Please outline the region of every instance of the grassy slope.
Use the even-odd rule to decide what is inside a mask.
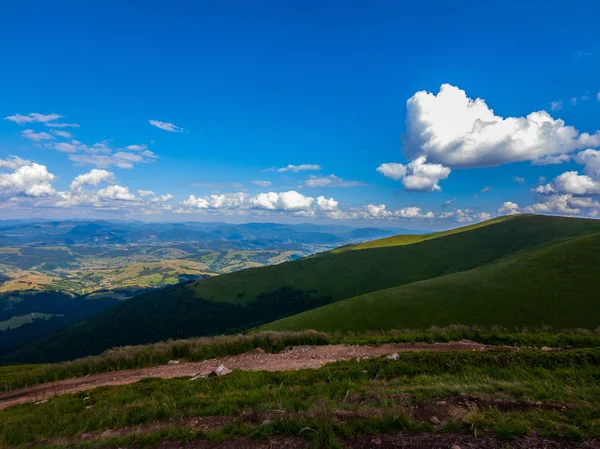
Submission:
[[[269,298],[261,297],[260,301],[270,300],[273,307],[278,301],[280,306],[274,315],[268,307],[260,317],[272,320],[324,304],[326,300],[339,301],[368,293],[468,270],[493,262],[501,258],[580,236],[600,232],[600,221],[538,216],[521,216],[508,219],[496,220],[472,228],[466,232],[452,232],[418,243],[326,254],[270,267],[245,270],[203,281],[176,286],[131,299],[26,350],[27,355],[44,355],[43,359],[33,357],[20,360],[61,360],[100,352],[114,346],[220,333],[258,325],[256,317],[241,307],[255,304],[260,294],[275,292]],[[321,303],[297,307],[298,298],[311,297]],[[284,295],[277,291],[285,287],[291,287],[291,294]],[[228,316],[232,322],[232,328],[227,327]],[[410,323],[406,327],[414,327],[422,323]]]
[[[40,447],[48,445],[47,439],[61,439],[94,432],[99,435],[107,430],[161,423],[179,424],[181,444],[165,443],[165,447],[182,447],[193,437],[208,438],[197,426],[186,425],[189,419],[206,416],[240,417],[240,426],[225,427],[223,437],[246,435],[271,437],[275,435],[318,437],[322,444],[313,447],[330,448],[339,447],[332,439],[360,434],[371,434],[367,441],[382,433],[394,431],[482,433],[492,431],[505,438],[538,433],[545,438],[596,439],[600,437],[598,419],[600,415],[599,350],[593,349],[552,353],[537,351],[482,351],[401,353],[397,362],[378,358],[367,360],[337,362],[318,369],[282,372],[235,372],[225,377],[201,379],[191,382],[187,379],[148,379],[129,385],[105,387],[52,398],[48,402],[11,407],[0,412],[0,447],[30,447],[37,440]],[[431,404],[443,399],[454,400],[461,397],[467,414],[456,413],[444,418]],[[513,401],[514,409],[482,405],[476,408],[473,396],[479,398],[537,402],[539,409]],[[112,447],[162,447],[159,436],[152,441],[113,441]],[[62,447],[104,447],[81,438],[63,441]],[[432,425],[428,418],[434,413],[448,423],[441,428]],[[411,406],[417,406],[424,411],[411,417]],[[559,409],[548,402],[567,402],[568,406]],[[323,435],[331,434],[331,444],[323,444]],[[266,411],[277,411],[267,420]],[[548,440],[547,447],[559,447]],[[243,426],[243,416],[250,417]],[[212,438],[214,447],[220,439]],[[486,447],[484,441],[475,447]]]
[[[210,300],[244,304],[254,300],[259,293],[277,290],[283,286],[287,286],[306,291],[315,290],[320,294],[330,296],[335,301],[374,291],[474,268],[514,253],[540,247],[570,238],[600,232],[600,221],[542,216],[516,216],[509,219],[491,221],[466,228],[469,232],[453,231],[430,235],[426,241],[410,244],[403,241],[404,236],[397,236],[397,246],[374,247],[378,245],[389,245],[390,239],[378,240],[370,243],[373,248],[340,253],[328,252],[312,257],[271,267],[245,270],[205,281],[187,284],[179,288],[193,290],[193,296]]]
[[[600,304],[598,293],[600,289],[600,278],[597,274],[597,268],[600,264],[600,233],[561,243],[542,249],[506,258],[500,261],[470,270],[367,294],[309,311],[268,324],[264,328],[274,330],[307,329],[353,331],[378,330],[411,327],[421,328],[436,325],[442,326],[452,324],[482,325],[578,327],[593,328],[599,326]]]
[[[450,235],[465,232],[509,220],[527,217],[527,215],[512,215],[508,216],[499,217],[486,221],[467,226],[457,228],[439,232],[427,234],[403,234],[381,239],[364,242],[359,244],[343,246],[330,251],[335,254],[357,250],[409,245]]]

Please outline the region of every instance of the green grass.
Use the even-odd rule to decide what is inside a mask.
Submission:
[[[469,270],[371,293],[321,307],[265,325],[262,329],[279,330],[313,329],[325,331],[349,331],[384,330],[407,327],[424,328],[431,325],[446,326],[453,323],[484,326],[497,325],[522,327],[547,325],[555,328],[566,327],[594,328],[598,326],[600,279],[596,270],[600,263],[600,233],[559,243],[540,249],[512,256]]]
[[[87,354],[96,354],[113,346],[238,331],[262,324],[257,322],[257,313],[251,313],[264,305],[260,317],[264,323],[332,302],[336,302],[363,295],[374,294],[373,299],[389,293],[382,291],[399,287],[403,297],[410,297],[410,308],[375,309],[383,321],[373,325],[375,314],[363,308],[360,315],[353,315],[346,326],[331,313],[317,325],[328,329],[343,328],[350,330],[428,327],[453,323],[539,326],[547,323],[558,327],[596,327],[597,306],[588,299],[596,292],[596,276],[589,268],[600,265],[598,253],[585,252],[585,258],[563,260],[564,266],[556,268],[564,285],[554,281],[554,287],[566,295],[575,292],[584,296],[573,308],[566,307],[567,301],[544,302],[544,297],[536,292],[550,276],[540,271],[544,265],[526,267],[536,277],[536,283],[522,277],[518,287],[526,290],[523,295],[510,276],[496,277],[487,268],[512,256],[526,255],[528,252],[542,250],[556,244],[600,233],[600,220],[525,215],[499,219],[431,236],[417,237],[423,241],[407,245],[403,237],[368,244],[374,248],[324,254],[274,266],[239,271],[211,279],[179,285],[131,299],[39,344],[30,346],[21,355],[19,361],[62,360]],[[521,320],[510,320],[509,309],[514,305],[529,309]],[[547,322],[542,307],[560,306],[549,311],[556,318]],[[466,311],[460,312],[463,306],[463,291],[455,285],[467,288]],[[307,321],[307,328],[315,327],[312,318]],[[438,308],[430,311],[426,306],[430,303]],[[582,280],[579,286],[570,278]],[[454,304],[454,310],[443,303]],[[588,304],[596,314],[587,311]],[[503,306],[507,310],[497,313]],[[575,269],[584,268],[580,274]]]
[[[9,391],[48,382],[101,373],[130,369],[137,369],[164,364],[171,360],[199,361],[247,352],[259,347],[269,352],[277,352],[288,346],[340,344],[361,345],[376,345],[388,343],[429,343],[459,341],[465,339],[490,345],[535,347],[540,348],[546,346],[555,347],[591,348],[600,347],[600,332],[593,332],[583,329],[577,329],[554,332],[549,329],[510,330],[496,327],[489,329],[459,325],[454,325],[443,328],[435,327],[425,330],[398,330],[389,332],[349,333],[327,333],[312,331],[288,332],[254,332],[249,334],[176,340],[146,345],[120,347],[109,350],[98,356],[90,356],[67,362],[43,365],[12,365],[0,367],[0,391]]]
[[[342,253],[348,251],[353,251],[357,250],[409,245],[450,235],[469,231],[493,224],[513,219],[522,218],[527,215],[517,216],[513,215],[494,218],[494,219],[454,229],[428,234],[404,234],[353,245],[348,245],[332,250],[331,253]]]
[[[522,412],[497,414],[494,407],[484,407],[464,420],[447,428],[454,431],[491,430],[505,438],[538,431],[557,437],[589,439],[600,437],[600,430],[597,425],[600,414],[600,349],[583,349],[575,351],[552,353],[536,351],[500,351],[441,353],[432,352],[402,353],[396,362],[382,358],[334,363],[319,369],[290,372],[235,372],[223,378],[209,378],[191,382],[187,379],[147,379],[131,385],[99,388],[90,391],[55,397],[46,403],[16,406],[0,411],[0,445],[15,446],[46,438],[69,437],[83,433],[162,422],[173,423],[195,416],[241,416],[243,412],[280,410],[291,416],[288,422],[266,424],[262,432],[271,431],[270,435],[283,434],[297,435],[302,426],[308,425],[321,430],[318,444],[325,448],[339,437],[396,430],[416,431],[435,430],[429,422],[419,422],[410,417],[410,408],[432,399],[459,397],[464,394],[479,398],[523,401],[539,401],[543,404],[559,402],[569,405],[563,410],[526,410]],[[336,410],[361,411],[367,414],[367,419],[349,419],[345,424],[333,417]],[[243,432],[261,432],[256,427]]]
[[[33,312],[35,313],[29,313],[25,315],[14,316],[7,320],[0,322],[0,331],[10,330],[32,322],[37,319],[45,319],[47,320],[55,316],[54,314]]]
[[[318,345],[327,344],[330,339],[326,334],[310,331],[300,332],[284,333],[265,332],[242,335],[211,337],[167,342],[148,345],[120,347],[109,350],[98,356],[91,356],[63,363],[43,365],[17,365],[0,367],[0,391],[9,391],[42,383],[101,373],[166,364],[169,360],[182,359],[189,361],[199,361],[229,355],[244,353],[259,347],[270,352],[279,351],[288,346],[303,345]]]

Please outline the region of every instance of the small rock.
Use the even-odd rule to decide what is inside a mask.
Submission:
[[[394,353],[392,354],[387,356],[386,359],[389,360],[397,361],[399,359],[399,355],[398,353]]]
[[[445,401],[437,401],[437,404],[440,405],[447,405],[447,402]]]
[[[92,409],[92,405],[88,405],[87,407],[86,405],[86,410],[88,410]]]
[[[381,439],[378,438],[376,439],[371,440],[371,444],[375,446],[381,446],[382,444],[382,443]]]
[[[439,419],[435,416],[433,416],[429,418],[430,422],[431,422],[436,425],[439,425],[441,423]]]
[[[209,377],[219,376],[223,376],[231,373],[232,371],[224,366],[225,365],[221,365],[218,367],[213,371],[209,374]]]
[[[461,449],[460,446],[456,445],[454,445],[450,447],[452,448],[450,449]]]
[[[368,374],[368,370],[361,370],[361,373],[364,374]]]
[[[259,347],[255,348],[254,352],[257,354],[264,354],[266,353],[265,350]]]
[[[46,399],[44,400],[43,400],[35,402],[35,405],[44,404],[48,402],[48,400]]]
[[[87,401],[91,399],[89,398],[91,397],[87,396],[83,398],[83,401]]]
[[[208,375],[200,373],[193,377],[188,380],[192,381],[197,380],[199,379],[206,378],[208,377]]]
[[[168,365],[175,365],[180,364],[180,361],[178,360],[169,360],[168,363]]]

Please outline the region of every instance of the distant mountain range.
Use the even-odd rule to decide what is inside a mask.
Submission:
[[[137,244],[148,245],[160,243],[207,243],[206,249],[220,250],[227,249],[266,249],[286,245],[293,249],[303,246],[316,247],[320,246],[333,247],[346,243],[410,232],[404,229],[363,228],[359,229],[336,225],[256,223],[240,224],[214,223],[156,223],[101,221],[19,221],[0,221],[0,246],[109,245],[120,245]]]

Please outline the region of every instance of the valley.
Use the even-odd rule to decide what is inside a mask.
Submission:
[[[599,281],[600,221],[536,215],[514,215],[436,233],[384,235],[381,239],[347,242],[327,250],[321,242],[292,249],[288,240],[282,248],[247,249],[247,243],[219,241],[220,251],[203,249],[199,242],[133,245],[128,247],[93,245],[86,256],[77,245],[14,252],[39,265],[22,267],[27,270],[52,268],[50,275],[60,279],[35,291],[14,289],[1,302],[5,316],[0,351],[0,446],[71,448],[105,447],[196,448],[420,448],[593,448],[597,447],[600,387]],[[77,274],[71,278],[53,263],[59,259]],[[100,288],[84,282],[110,282]]]

